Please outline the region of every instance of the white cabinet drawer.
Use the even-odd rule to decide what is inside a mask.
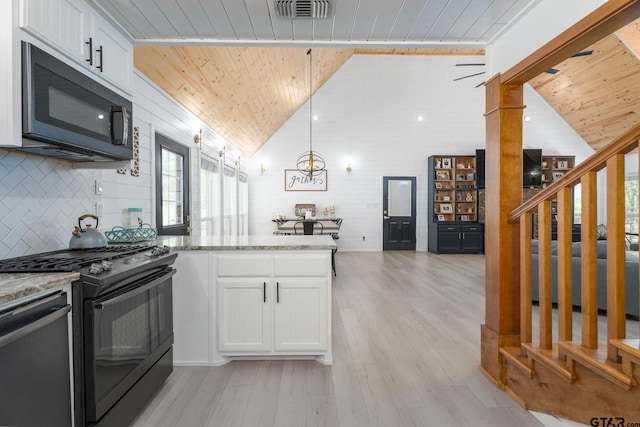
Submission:
[[[274,276],[295,276],[299,277],[324,276],[328,274],[330,267],[330,255],[325,253],[311,254],[307,254],[298,255],[296,254],[278,255],[274,255]]]
[[[268,255],[257,255],[243,254],[239,255],[233,254],[222,254],[217,256],[217,273],[218,277],[258,277],[271,275],[271,257]]]

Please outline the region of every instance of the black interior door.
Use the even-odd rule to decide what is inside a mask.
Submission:
[[[383,250],[416,250],[416,177],[383,177]]]

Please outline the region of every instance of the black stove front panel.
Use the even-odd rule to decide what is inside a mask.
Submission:
[[[81,276],[83,298],[93,298],[116,290],[138,280],[143,277],[172,265],[177,257],[177,253],[172,253],[154,254],[152,250],[139,253],[114,260],[107,270],[99,271],[101,266],[95,265],[94,273],[90,271],[92,270],[89,266],[80,270]]]

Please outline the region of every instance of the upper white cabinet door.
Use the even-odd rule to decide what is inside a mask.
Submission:
[[[89,16],[90,8],[85,2],[74,0],[20,0],[20,26],[26,31],[80,63],[85,63],[89,58]]]
[[[279,278],[275,277],[276,290],[274,316],[274,350],[278,352],[287,351],[291,352],[302,351],[323,351],[327,349],[328,335],[328,311],[327,290],[331,279],[321,278]]]
[[[104,79],[129,94],[133,94],[133,47],[129,40],[114,28],[108,21],[91,9],[87,3],[81,0],[20,0],[20,27],[74,61],[98,74]]]
[[[133,93],[133,47],[129,41],[112,27],[109,23],[96,13],[92,13],[91,17],[93,41],[94,70],[99,73],[104,78],[122,89],[128,93]]]
[[[271,294],[269,290],[269,279],[222,279],[218,280],[218,302],[217,306],[218,334],[218,351],[223,352],[268,352],[271,348]]]

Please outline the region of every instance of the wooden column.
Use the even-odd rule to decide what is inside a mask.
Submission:
[[[523,86],[519,84],[508,85],[502,84],[500,74],[486,83],[486,207],[485,234],[486,274],[486,306],[485,323],[481,328],[481,368],[485,374],[497,384],[501,384],[499,348],[507,346],[520,346],[520,337],[519,240],[519,227],[517,223],[510,224],[507,218],[509,213],[522,203],[522,144]]]

